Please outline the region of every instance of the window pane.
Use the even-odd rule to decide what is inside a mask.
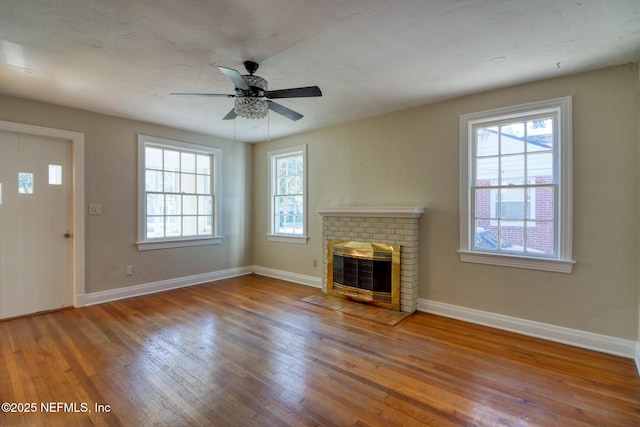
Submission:
[[[189,195],[184,195],[183,198],[182,214],[185,215],[196,215],[197,213],[197,196]]]
[[[19,190],[19,194],[33,194],[34,189],[33,180],[33,173],[20,172],[18,175]]]
[[[554,227],[552,222],[533,222],[528,224],[526,231],[527,233],[527,242],[526,251],[533,255],[542,255],[538,251],[542,252],[542,254],[550,255],[554,255],[554,245],[553,243]]]
[[[179,174],[172,172],[164,172],[164,192],[180,192]]]
[[[163,161],[163,150],[155,148],[147,147],[145,149],[145,167],[148,169],[158,169],[158,170],[162,169]]]
[[[153,217],[149,216],[147,219],[147,229],[146,238],[150,239],[153,238],[160,238],[164,237],[164,217]]]
[[[499,229],[500,244],[499,248],[506,251],[515,252],[523,252],[524,236],[524,222],[520,221],[509,221],[507,222],[501,222]]]
[[[481,128],[477,129],[477,135],[476,139],[477,143],[477,157],[492,156],[499,154],[499,148],[498,127],[489,127],[487,128]]]
[[[294,172],[298,175],[303,175],[304,171],[304,160],[302,155],[298,155],[297,157],[296,155],[296,172]]]
[[[196,193],[196,182],[195,175],[193,174],[182,173],[181,176],[181,191],[184,193]]]
[[[277,183],[277,187],[276,194],[280,195],[285,194],[287,194],[287,187],[286,182],[287,184],[287,179],[285,178],[279,178]]]
[[[173,194],[167,194],[165,197],[166,204],[165,213],[168,215],[181,215],[182,196]]]
[[[553,154],[549,152],[544,153],[528,154],[527,156],[527,171],[529,180],[534,183],[539,184],[545,184],[552,183],[554,179],[553,174]]]
[[[181,216],[168,216],[165,223],[166,237],[176,237],[181,236]]]
[[[49,165],[49,184],[52,185],[61,185],[62,183],[62,166],[60,165]]]
[[[198,234],[197,229],[197,217],[195,216],[187,216],[183,217],[183,222],[182,235],[185,236],[194,236]]]
[[[150,170],[146,170],[145,175],[145,190],[148,191],[158,192],[163,191],[163,175],[162,171]]]
[[[475,214],[476,218],[488,218],[495,217],[497,214],[492,215],[492,208],[491,210],[492,200],[498,200],[498,189],[477,189],[475,192]]]
[[[532,120],[527,122],[527,151],[529,152],[553,150],[553,120],[549,117],[548,119]]]
[[[499,217],[503,219],[524,219],[525,205],[525,191],[522,187],[518,189],[502,189],[500,196],[500,211]]]
[[[207,235],[212,233],[212,231],[211,216],[198,216],[198,234],[201,235]]]
[[[501,154],[506,154],[523,153],[525,149],[524,138],[524,123],[515,123],[504,126],[501,126]]]
[[[477,160],[476,167],[476,185],[480,187],[487,186],[496,185],[498,181],[499,177],[499,158],[495,157],[490,158],[482,158]]]
[[[530,219],[547,220],[553,220],[555,215],[555,197],[554,193],[555,187],[550,186],[548,187],[538,187],[534,189],[529,189],[529,199],[532,206]]]
[[[212,212],[212,197],[208,196],[199,196],[198,199],[198,215],[210,215]]]
[[[284,159],[280,158],[276,160],[276,172],[278,177],[280,177],[285,176],[286,172],[286,159]]]
[[[164,215],[164,194],[147,194],[147,215]]]
[[[509,156],[503,156],[501,162],[501,185],[520,185],[524,184],[524,167],[525,155],[511,155]]]
[[[181,153],[181,172],[195,173],[196,171],[196,157],[194,154],[188,153],[183,153],[185,152]]]
[[[209,194],[210,192],[210,176],[208,175],[196,175],[196,192],[199,194]]]
[[[287,160],[287,175],[295,175],[296,173],[296,157],[289,157]]]
[[[164,170],[171,171],[180,171],[180,152],[175,151],[164,150]]]
[[[197,158],[197,173],[202,174],[210,175],[211,173],[211,161],[209,156],[202,155],[198,155]]]

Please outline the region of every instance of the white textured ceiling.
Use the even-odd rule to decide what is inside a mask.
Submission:
[[[5,0],[0,3],[0,93],[34,99],[246,141],[261,141],[399,110],[465,94],[640,60],[640,0],[187,0]],[[233,85],[215,66],[222,65],[244,72],[242,61],[251,60],[261,63],[257,74],[269,81],[269,90],[318,84],[324,97],[277,100],[282,104],[306,116],[296,123],[271,112],[269,120],[221,119],[233,107],[233,99],[169,96],[170,92],[200,92],[233,93]]]

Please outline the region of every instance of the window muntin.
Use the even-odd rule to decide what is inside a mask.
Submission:
[[[216,173],[220,149],[145,136],[139,136],[139,143],[141,184],[139,249],[154,249],[153,245],[144,245],[162,241],[162,248],[168,247],[165,242],[179,242],[174,246],[184,246],[200,244],[217,243],[206,239],[216,239],[216,202],[220,203],[215,193],[217,178]]]
[[[573,264],[571,254],[571,97],[562,98],[483,112],[462,115],[461,119],[460,240],[460,259],[466,261],[555,271],[570,272]]]
[[[306,198],[306,146],[299,146],[291,148],[269,152],[270,196],[270,218],[269,235],[272,241],[279,237],[286,238],[282,241],[301,243],[294,239],[301,239],[306,243],[306,226],[307,218],[306,213],[307,209]]]

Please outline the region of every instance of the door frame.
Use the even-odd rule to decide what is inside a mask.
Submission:
[[[72,146],[72,229],[73,241],[72,256],[73,306],[78,307],[84,306],[85,284],[85,228],[84,205],[84,133],[4,121],[0,121],[0,131],[4,131],[16,133],[57,138],[69,141]]]

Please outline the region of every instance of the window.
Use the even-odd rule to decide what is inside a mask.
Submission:
[[[52,185],[62,185],[62,166],[60,165],[49,165],[49,184]]]
[[[33,179],[33,173],[25,172],[20,172],[18,175],[18,186],[19,186],[18,190],[19,194],[33,194],[34,190],[33,185],[34,180]]]
[[[306,145],[274,151],[268,152],[269,164],[269,186],[270,201],[269,222],[270,220],[268,239],[274,241],[306,244],[307,239],[306,233],[307,227],[306,172]]]
[[[221,153],[220,149],[147,136],[139,135],[138,139],[139,159],[139,227],[138,246],[140,250],[212,244],[220,243],[221,237],[217,236],[217,212],[220,201],[216,190],[219,179],[219,164]]]
[[[463,261],[571,273],[574,262],[571,257],[571,97],[562,98],[483,112],[462,115],[460,120],[461,136],[460,222],[461,226],[460,256]]]

